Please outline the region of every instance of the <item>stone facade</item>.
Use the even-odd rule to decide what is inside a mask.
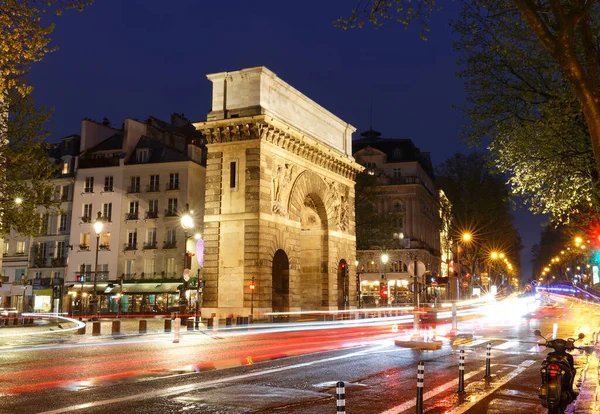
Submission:
[[[194,124],[208,139],[208,153],[205,204],[205,245],[203,317],[215,312],[218,316],[295,311],[356,307],[356,285],[345,272],[345,280],[339,276],[349,269],[341,264],[355,264],[354,177],[361,168],[350,155],[351,134],[354,129],[286,84],[265,68],[260,67],[241,71],[209,75],[213,83],[213,110],[208,116],[208,121]],[[253,280],[256,286],[254,293],[248,288]]]

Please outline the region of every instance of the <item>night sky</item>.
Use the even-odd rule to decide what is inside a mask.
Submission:
[[[371,124],[386,137],[411,139],[423,152],[430,152],[435,166],[457,152],[470,152],[471,148],[459,142],[459,131],[463,122],[461,113],[451,107],[464,105],[463,83],[454,75],[458,70],[449,19],[458,17],[458,5],[445,1],[445,9],[438,13],[432,22],[427,42],[420,39],[417,27],[407,30],[391,21],[378,31],[369,26],[359,30],[336,29],[332,22],[356,5],[354,0],[300,1],[262,0],[258,2],[240,0],[220,1],[190,0],[169,1],[149,0],[97,0],[82,13],[71,11],[52,19],[58,24],[52,39],[60,49],[34,66],[29,80],[35,87],[34,95],[38,103],[54,108],[52,141],[80,131],[80,122],[85,117],[100,121],[106,116],[118,128],[126,117],[144,120],[151,115],[168,121],[172,112],[182,113],[192,121],[205,120],[211,103],[211,85],[205,74],[264,65],[301,92],[358,129],[357,133],[369,129]],[[521,210],[516,213],[518,227],[525,245],[522,256],[524,280],[531,274],[530,247],[539,240],[541,219]]]

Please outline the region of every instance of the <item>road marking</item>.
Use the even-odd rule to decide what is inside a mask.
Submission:
[[[425,401],[452,387],[458,387],[458,377],[441,385],[430,391],[426,392],[423,396],[423,400]],[[408,410],[412,408],[416,405],[416,400],[411,400],[399,405],[394,407],[381,413],[382,414],[396,414]],[[485,368],[483,368],[477,371],[473,371],[464,375],[464,379],[466,380],[474,376],[483,372]]]
[[[284,366],[230,377],[217,379],[183,386],[181,385],[133,395],[94,402],[74,405],[40,413],[41,414],[57,414],[85,409],[95,407],[106,406],[111,404],[115,404],[127,401],[147,399],[172,396],[186,393],[204,388],[211,387],[221,384],[286,371],[294,369],[307,367],[333,361],[356,357],[368,353],[377,352],[378,348],[383,349],[389,347],[389,343],[380,345],[349,354],[303,363],[288,366]]]
[[[519,342],[513,341],[509,341],[502,344],[495,346],[494,349],[501,350],[503,350],[511,348],[516,346],[520,343]]]
[[[539,346],[535,346],[531,348],[527,351],[525,352],[538,353],[540,352],[540,350]]]
[[[474,341],[470,344],[464,346],[468,347],[473,347],[484,343],[491,342],[487,339],[479,339]]]
[[[509,373],[500,380],[492,384],[492,388],[487,389],[485,394],[478,394],[476,399],[453,409],[445,412],[445,414],[461,414],[466,412],[479,402],[494,392],[499,388],[504,385],[515,377],[520,374],[536,362],[537,361],[531,360],[524,360],[516,369]]]

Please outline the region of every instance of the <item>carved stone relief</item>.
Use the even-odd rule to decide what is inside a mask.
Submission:
[[[328,187],[328,196],[332,210],[334,223],[339,230],[344,232],[348,231],[349,225],[349,217],[348,213],[349,209],[349,188],[335,181],[326,179],[325,181]]]
[[[294,169],[294,165],[287,163],[283,163],[281,164],[276,164],[275,173],[272,180],[272,212],[281,216],[287,217],[287,213],[286,203],[289,190],[289,185],[292,180]]]

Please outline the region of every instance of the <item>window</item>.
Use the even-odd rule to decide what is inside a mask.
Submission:
[[[113,176],[105,176],[104,185],[104,192],[113,192]]]
[[[69,162],[65,161],[64,160],[62,170],[62,174],[65,175],[69,174]]]
[[[38,244],[38,250],[37,255],[38,257],[43,259],[43,258],[47,257],[48,250],[48,246],[46,242],[41,242],[39,243]]]
[[[157,214],[158,212],[158,200],[149,200],[148,211],[151,213]]]
[[[168,207],[167,211],[168,215],[172,216],[177,214],[177,199],[168,199]]]
[[[80,247],[79,245],[80,250],[89,250],[90,246],[90,239],[91,241],[90,233],[81,233],[80,236]]]
[[[144,274],[147,276],[151,276],[154,274],[155,270],[155,262],[154,258],[147,258],[145,259],[144,260]]]
[[[24,278],[26,270],[27,269],[21,268],[19,268],[15,270],[15,282],[20,282],[27,278]]]
[[[65,185],[61,187],[61,192],[60,190],[61,196],[61,201],[64,202],[69,201],[69,185]]]
[[[169,177],[169,185],[168,189],[171,190],[178,190],[179,188],[179,173],[171,173]]]
[[[137,230],[135,229],[133,230],[128,230],[128,248],[131,249],[135,249],[137,244]]]
[[[127,192],[132,193],[136,193],[140,192],[140,177],[138,176],[136,177],[131,177],[131,181],[129,191]]]
[[[66,250],[66,246],[67,248],[66,242],[62,241],[58,241],[60,242],[57,242],[57,246],[56,257],[59,258],[65,257]]]
[[[147,236],[146,240],[149,245],[156,245],[156,228],[151,228],[147,230]]]
[[[399,168],[394,168],[393,171],[393,177],[396,178],[400,178],[401,176],[401,169]]]
[[[125,275],[131,277],[134,273],[135,265],[135,261],[133,260],[126,260],[125,265]]]
[[[68,223],[68,217],[65,213],[64,215],[60,215],[59,224],[59,232],[63,233],[67,231]]]
[[[230,188],[235,188],[236,186],[236,162],[231,162],[230,165]]]
[[[42,272],[40,271],[36,271],[34,275],[35,279],[39,279],[38,280],[42,278]]]
[[[53,278],[57,279],[61,278],[61,272],[59,271],[54,271],[53,274]]]
[[[82,220],[84,223],[91,222],[92,212],[92,204],[83,204]]]
[[[94,181],[94,177],[86,177],[85,180],[84,192],[87,193],[93,193]]]
[[[104,232],[100,234],[100,243],[99,248],[102,249],[110,249],[110,233],[108,232]]]
[[[25,242],[23,241],[17,241],[16,246],[16,254],[24,254],[25,252]]]
[[[167,231],[167,243],[174,244],[176,241],[176,233],[175,229],[171,229]]]
[[[167,275],[171,275],[174,274],[175,270],[174,268],[175,264],[175,259],[171,257],[165,259],[165,272]]]
[[[160,185],[159,180],[159,175],[152,175],[151,174],[150,179],[149,191],[153,192],[157,192],[160,191],[159,186]]]
[[[8,254],[9,250],[9,242],[5,241],[4,243],[3,250],[3,254],[6,255]]]
[[[48,230],[49,222],[49,213],[48,215],[47,213],[42,215],[41,220],[40,232],[43,236],[43,234],[47,234]]]
[[[393,204],[393,211],[397,213],[400,212],[402,212],[404,209],[403,203],[400,201],[395,201]]]
[[[149,156],[149,149],[147,148],[140,148],[142,149],[137,149],[136,154],[136,158],[137,162],[143,163],[148,162]]]
[[[103,206],[103,216],[106,221],[111,222],[112,214],[112,203],[104,203]]]

